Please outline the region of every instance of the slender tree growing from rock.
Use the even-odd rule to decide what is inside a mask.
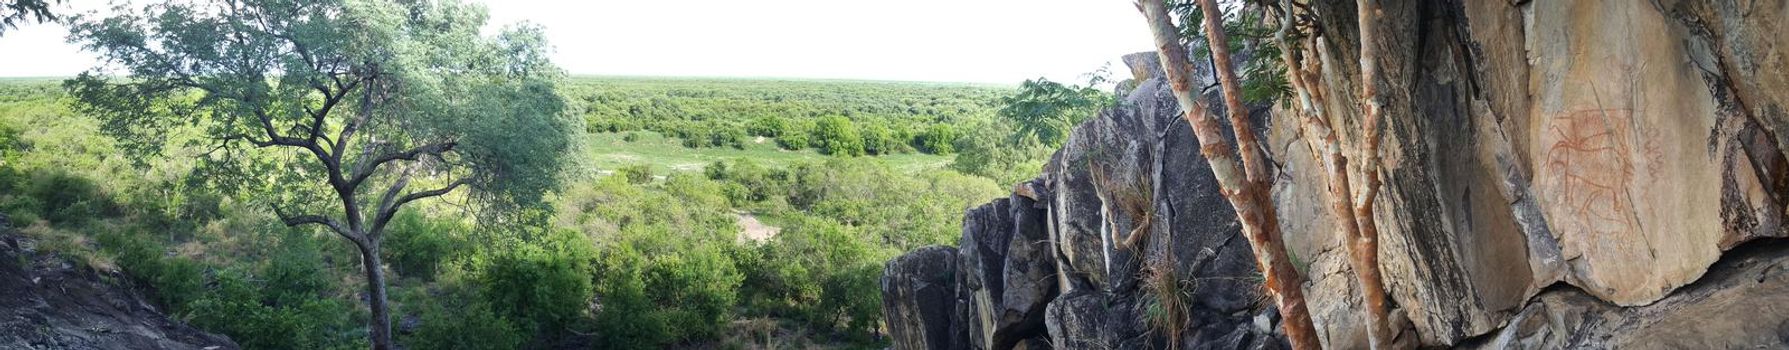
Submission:
[[[1165,74],[1176,98],[1199,141],[1201,153],[1209,163],[1225,197],[1235,209],[1254,254],[1258,268],[1265,277],[1265,286],[1273,297],[1283,319],[1282,326],[1294,349],[1317,349],[1321,347],[1303,297],[1301,277],[1291,262],[1280,235],[1278,219],[1269,197],[1271,184],[1260,148],[1240,103],[1240,94],[1224,43],[1220,16],[1215,15],[1217,8],[1214,0],[1201,0],[1200,4],[1206,13],[1206,32],[1212,48],[1212,56],[1226,58],[1214,65],[1215,70],[1228,76],[1224,94],[1232,128],[1238,143],[1232,146],[1223,134],[1220,121],[1209,113],[1201,100],[1193,92],[1189,57],[1165,3],[1159,0],[1142,0],[1137,3],[1151,28]],[[1241,160],[1236,156],[1235,150],[1241,150]]]
[[[1373,194],[1379,185],[1376,174],[1377,157],[1373,156],[1361,164],[1359,176],[1351,176],[1348,170],[1349,163],[1329,118],[1321,103],[1326,96],[1316,82],[1322,60],[1304,60],[1320,48],[1315,38],[1301,48],[1288,36],[1295,31],[1296,9],[1292,0],[1282,0],[1279,7],[1281,14],[1276,40],[1279,45],[1288,80],[1294,92],[1294,107],[1290,111],[1300,118],[1301,131],[1311,152],[1324,165],[1331,213],[1337,220],[1337,229],[1343,238],[1365,305],[1368,342],[1373,349],[1381,349],[1391,344],[1393,334],[1390,329],[1386,294],[1378,263],[1377,226],[1372,217]],[[1375,114],[1362,126],[1369,141],[1362,153],[1376,155],[1378,122]],[[1366,187],[1357,201],[1351,187],[1351,177],[1363,179]],[[1368,31],[1374,30],[1362,11],[1362,38],[1370,38]],[[1372,86],[1370,73],[1363,69],[1363,84]],[[1363,68],[1370,56],[1363,40]],[[1368,1],[1359,1],[1364,10]],[[1368,105],[1377,113],[1376,105]]]

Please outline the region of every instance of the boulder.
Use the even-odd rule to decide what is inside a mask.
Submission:
[[[1008,199],[1001,199],[970,210],[965,216],[963,234],[959,241],[957,257],[960,270],[958,298],[964,302],[962,314],[963,322],[959,324],[967,331],[969,349],[995,349],[996,328],[1001,322],[1001,300],[1004,296],[1004,269],[1006,250],[1013,234],[1013,223]]]
[[[965,336],[961,326],[953,323],[953,314],[958,311],[957,298],[957,261],[955,248],[942,246],[930,246],[914,250],[887,263],[880,281],[885,321],[891,341],[897,349],[955,349]]]

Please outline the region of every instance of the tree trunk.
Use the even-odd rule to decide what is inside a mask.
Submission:
[[[1369,330],[1369,339],[1376,350],[1390,345],[1392,335],[1389,328],[1387,300],[1379,265],[1378,232],[1375,220],[1374,202],[1381,184],[1378,169],[1380,161],[1378,152],[1381,130],[1380,123],[1383,107],[1383,103],[1378,93],[1378,64],[1376,47],[1378,7],[1374,0],[1358,0],[1357,5],[1360,35],[1360,53],[1362,96],[1366,114],[1362,127],[1364,136],[1362,152],[1363,161],[1359,163],[1361,179],[1365,185],[1354,205],[1354,212],[1359,229],[1351,250],[1370,321],[1375,322]]]
[[[1377,261],[1376,225],[1370,208],[1363,215],[1351,205],[1352,193],[1347,159],[1328,118],[1318,105],[1325,96],[1311,83],[1316,77],[1309,72],[1320,71],[1321,61],[1313,61],[1309,70],[1298,58],[1298,52],[1287,37],[1287,33],[1293,31],[1295,20],[1291,12],[1295,9],[1290,0],[1283,0],[1281,7],[1283,11],[1276,39],[1281,51],[1289,84],[1294,92],[1299,109],[1292,111],[1302,117],[1301,129],[1311,153],[1325,168],[1330,210],[1337,220],[1337,228],[1350,255],[1350,263],[1357,274],[1357,282],[1366,305],[1367,331],[1370,348],[1383,349],[1392,342],[1387,307],[1387,298]]]
[[[1269,200],[1266,175],[1259,181],[1251,181],[1222,133],[1221,124],[1192,93],[1189,58],[1164,3],[1158,0],[1142,0],[1138,3],[1151,27],[1166,76],[1181,107],[1200,143],[1201,153],[1209,163],[1225,197],[1235,209],[1254,254],[1258,268],[1264,276],[1266,289],[1272,295],[1283,318],[1283,330],[1295,349],[1321,349],[1302,292],[1302,279],[1291,263],[1281,240],[1276,214]],[[1244,156],[1260,150],[1245,119],[1232,118],[1239,144],[1234,147],[1245,149]],[[1211,0],[1202,0],[1202,7],[1216,9]],[[1216,69],[1221,72],[1231,71],[1229,66],[1220,66]],[[1215,50],[1223,45],[1221,41],[1211,45]],[[1265,164],[1248,165],[1265,169]],[[1238,98],[1233,93],[1226,98]]]
[[[378,249],[379,241],[371,240],[369,244],[361,249],[362,258],[367,282],[367,293],[368,305],[371,312],[368,325],[369,336],[372,350],[387,350],[394,349],[391,334],[391,325],[388,308],[384,274],[381,268],[382,264]]]

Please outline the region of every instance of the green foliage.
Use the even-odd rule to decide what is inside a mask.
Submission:
[[[386,238],[383,244],[385,259],[400,276],[432,280],[439,269],[440,264],[450,261],[469,249],[468,244],[464,239],[469,230],[467,226],[451,220],[432,219],[415,210],[406,210],[399,213],[391,222],[385,231]]]
[[[1064,142],[1073,127],[1114,102],[1110,94],[1091,87],[1066,85],[1041,78],[1023,81],[1017,93],[999,99],[1003,105],[998,114],[1018,127],[1013,135],[1014,140],[1030,138],[1052,148],[1059,146]]]
[[[916,144],[919,149],[924,152],[936,154],[952,154],[956,150],[953,144],[958,139],[958,132],[949,125],[940,124],[930,126],[919,136],[916,139]]]
[[[1247,53],[1235,68],[1242,83],[1242,100],[1248,103],[1269,103],[1286,100],[1291,94],[1279,46],[1274,42],[1278,27],[1266,22],[1267,8],[1259,6],[1242,6],[1242,10],[1224,15],[1223,24],[1229,50],[1234,54]],[[1167,0],[1170,10],[1178,19],[1177,26],[1185,43],[1192,48],[1193,59],[1204,60],[1209,59],[1210,49],[1203,28],[1203,11],[1199,9],[1197,2],[1189,0]]]
[[[523,242],[507,248],[494,251],[475,264],[480,267],[476,282],[483,287],[483,296],[499,315],[521,323],[526,328],[549,334],[561,333],[589,309],[593,293],[592,277],[595,252],[590,241],[579,233],[565,230],[552,230],[536,242]]]
[[[608,245],[599,270],[598,294],[604,302],[596,321],[605,338],[604,343],[617,348],[656,347],[683,340],[714,338],[732,318],[732,311],[743,276],[738,272],[731,257],[723,251],[730,246],[724,242],[706,242],[681,239],[655,225],[625,230],[621,240]]]
[[[217,276],[214,289],[186,307],[184,313],[195,326],[216,331],[229,336],[245,348],[266,349],[312,349],[348,347],[354,342],[341,336],[340,329],[354,325],[349,318],[352,306],[339,300],[313,297],[293,300],[293,304],[273,303],[265,292],[278,290],[253,283],[253,277],[240,270],[222,270]]]
[[[874,280],[880,276],[880,268],[874,269],[873,277],[859,275],[868,271],[864,266],[880,264],[880,255],[873,254],[872,247],[851,227],[823,218],[803,216],[796,219],[768,244],[761,247],[763,259],[753,259],[744,283],[752,288],[746,292],[756,303],[755,307],[771,314],[792,317],[818,329],[848,333],[868,331],[880,316],[880,293],[865,293],[864,281],[869,281],[869,289],[874,291]]]
[[[60,2],[63,0],[7,0],[0,3],[0,36],[8,30],[16,28],[19,22],[23,21],[44,22],[56,21],[59,16],[50,10],[51,4]]]
[[[344,170],[346,176],[397,174],[378,159],[417,159],[405,165],[412,170],[462,169],[458,172],[412,171],[411,175],[456,173],[492,205],[532,202],[554,185],[577,122],[559,113],[566,108],[555,89],[560,72],[544,59],[545,44],[538,27],[512,27],[491,38],[479,34],[486,18],[481,8],[450,2],[261,1],[219,3],[224,9],[212,9],[210,4],[168,3],[72,23],[72,38],[103,57],[118,63],[130,74],[116,79],[101,71],[87,72],[65,83],[79,110],[103,120],[102,130],[118,139],[135,156],[162,156],[176,130],[198,131],[215,150],[200,163],[209,169],[205,179],[222,186],[272,188],[289,207],[312,207],[331,203],[315,178],[329,165],[371,163],[369,168]],[[306,169],[256,176],[277,169]]]
[[[864,155],[864,140],[859,134],[857,129],[850,119],[834,115],[820,118],[816,124],[812,134],[814,146],[818,147],[821,153],[836,156],[857,156]]]
[[[881,122],[895,142],[904,145],[918,142],[916,136],[929,127],[989,118],[996,97],[1008,90],[1004,88],[928,83],[771,80],[585,78],[574,81],[568,88],[575,104],[582,107],[590,131],[615,132],[650,130],[682,139],[687,147],[738,147],[732,141],[734,135],[754,136],[774,140],[784,149],[799,150],[822,146],[809,132],[820,116],[844,116],[857,123]],[[904,147],[890,147],[891,152],[874,154],[900,153]]]
[[[31,174],[27,184],[25,191],[31,199],[25,206],[34,208],[41,217],[55,224],[78,223],[104,213],[114,213],[115,209],[110,199],[102,193],[98,185],[88,179],[59,170]]]
[[[1014,184],[1035,177],[1041,171],[1044,161],[1052,150],[1037,143],[1034,139],[1013,140],[1008,136],[1014,134],[1013,128],[1006,123],[1001,122],[967,128],[969,133],[958,139],[954,145],[958,153],[949,166],[951,170],[992,179],[1001,184]]]
[[[651,167],[646,165],[633,165],[620,168],[616,170],[617,174],[631,184],[643,184],[650,183],[654,177]]]
[[[521,348],[526,340],[524,332],[507,319],[493,311],[491,306],[483,302],[474,301],[467,304],[450,308],[439,306],[427,308],[421,312],[421,323],[415,333],[404,336],[399,340],[409,348],[420,349],[504,350]]]

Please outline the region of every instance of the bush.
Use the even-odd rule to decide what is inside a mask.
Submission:
[[[825,218],[803,216],[762,247],[761,259],[754,259],[746,283],[753,289],[744,293],[764,300],[755,306],[759,311],[797,319],[816,329],[848,333],[869,332],[881,316],[878,281],[880,274],[880,258],[872,254],[871,247],[859,237],[859,233],[850,227]]]
[[[786,122],[782,118],[774,116],[763,116],[753,120],[747,130],[750,135],[772,138],[776,138],[784,135],[787,128]]]
[[[842,116],[835,116],[822,117],[816,124],[813,134],[813,141],[823,154],[839,156],[859,156],[864,154],[864,141],[850,120]]]
[[[488,304],[481,302],[473,302],[467,305],[450,308],[436,306],[425,309],[421,314],[420,326],[413,334],[403,335],[400,340],[408,349],[441,349],[490,350],[519,349],[525,341],[522,331],[510,321],[494,312]]]
[[[593,295],[592,277],[594,253],[591,242],[581,234],[566,230],[553,230],[538,242],[523,243],[514,248],[497,250],[478,266],[482,267],[476,280],[482,288],[484,298],[499,315],[518,322],[523,328],[548,334],[559,334],[588,309]]]
[[[649,165],[641,164],[622,167],[616,173],[626,179],[628,183],[636,185],[650,183],[653,179],[652,169]]]
[[[715,338],[732,318],[732,308],[736,304],[738,289],[743,278],[726,250],[730,243],[712,240],[686,240],[673,237],[661,229],[645,229],[625,233],[622,241],[609,245],[598,269],[598,294],[602,299],[602,310],[597,316],[597,324],[606,344],[620,348],[647,348],[663,346],[677,341]]]
[[[255,278],[237,270],[226,270],[218,273],[215,289],[190,304],[184,313],[195,326],[227,335],[245,348],[258,349],[311,349],[348,347],[360,341],[360,336],[342,332],[361,325],[350,320],[355,311],[352,306],[331,298],[307,298],[290,305],[273,305],[266,302],[267,296],[262,293],[271,288],[256,285],[251,281]]]
[[[382,252],[387,260],[400,276],[432,280],[437,272],[439,264],[452,259],[468,248],[462,238],[467,230],[465,226],[452,221],[429,218],[413,210],[403,210],[394,218],[385,230],[385,239]]]
[[[623,136],[623,142],[636,142],[640,140],[640,135],[636,132],[629,132]]]
[[[83,222],[101,214],[109,213],[114,209],[109,199],[104,196],[98,186],[90,180],[61,170],[55,170],[34,174],[29,180],[27,191],[41,206],[39,210],[42,218],[56,224],[66,224]]]
[[[946,124],[935,124],[926,128],[921,134],[916,137],[915,143],[917,148],[924,152],[933,154],[946,155],[953,153],[955,149],[953,145],[957,137],[955,130],[950,126]]]

